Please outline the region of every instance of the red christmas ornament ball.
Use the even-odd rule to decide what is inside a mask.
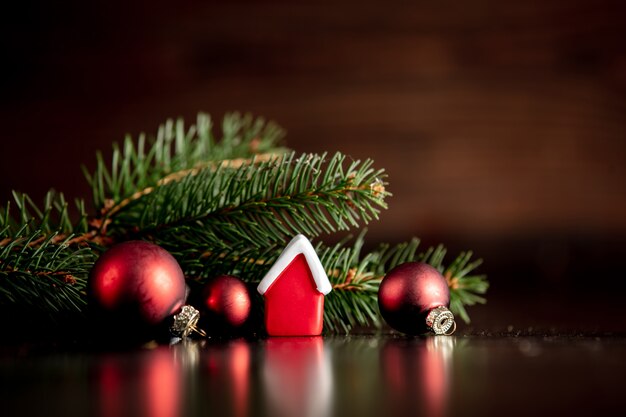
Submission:
[[[165,318],[175,313],[185,302],[187,290],[184,275],[178,263],[172,255],[162,248],[154,244],[142,241],[129,241],[117,245],[105,252],[96,262],[90,274],[87,288],[90,307],[111,325],[119,325],[123,328],[140,325],[152,326],[163,322]]]
[[[251,298],[248,290],[244,282],[240,279],[234,276],[228,275],[220,275],[207,283],[203,290],[201,299],[204,318],[205,328],[210,331],[229,331],[237,329],[243,326],[249,318],[251,309]]]
[[[434,268],[426,263],[418,262],[409,262],[397,266],[387,273],[380,284],[378,296],[379,309],[384,319],[390,327],[407,334],[425,334],[429,329],[426,323],[426,318],[432,309],[442,306],[447,307],[450,300],[449,287],[444,277]]]

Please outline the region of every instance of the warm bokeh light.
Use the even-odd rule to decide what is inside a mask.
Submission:
[[[98,393],[99,397],[98,406],[101,417],[118,417],[122,414],[122,410],[125,405],[124,397],[124,375],[118,361],[110,357],[105,357],[100,364],[98,378]]]
[[[250,347],[245,341],[237,340],[230,345],[228,351],[228,357],[227,361],[232,381],[233,401],[234,417],[245,417],[248,413],[250,389]]]
[[[233,340],[223,344],[210,345],[203,352],[203,361],[206,373],[210,378],[223,381],[220,386],[209,385],[209,391],[201,395],[212,398],[217,397],[222,404],[216,407],[221,410],[227,410],[228,414],[234,417],[243,417],[250,414],[250,389],[252,376],[250,344],[243,340]]]

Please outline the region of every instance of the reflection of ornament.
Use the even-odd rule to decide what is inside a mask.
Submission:
[[[157,245],[142,241],[130,241],[113,246],[97,260],[90,274],[88,282],[88,291],[91,307],[104,318],[108,324],[128,328],[139,325],[144,327],[156,325],[177,311],[184,303],[186,296],[185,278],[179,265],[172,255]]]
[[[201,353],[201,349],[206,345],[206,341],[204,339],[196,340],[189,338],[185,338],[178,343],[170,344],[169,348],[173,355],[173,359],[185,373],[194,372],[200,363]]]
[[[181,364],[175,360],[174,353],[169,347],[164,346],[160,346],[155,349],[148,352],[143,359],[143,368],[139,375],[140,379],[136,382],[143,388],[143,395],[139,395],[139,401],[143,401],[143,408],[148,416],[172,416],[181,415],[184,409],[185,384],[187,383]],[[127,408],[129,403],[125,403]]]
[[[134,356],[130,361],[128,355],[112,353],[101,355],[95,363],[95,374],[92,382],[90,377],[90,386],[95,383],[96,391],[95,406],[98,410],[97,415],[104,417],[117,417],[127,415],[143,415],[155,417],[162,416],[181,416],[186,408],[184,402],[188,378],[185,378],[185,371],[175,356],[173,349],[167,346],[145,347],[138,356]]]
[[[409,262],[400,265],[391,270],[383,279],[380,285],[378,296],[378,301],[381,313],[386,322],[393,328],[406,334],[420,334],[431,331],[437,334],[452,334],[456,328],[454,317],[447,307],[449,303],[449,287],[444,277],[434,268],[427,264],[419,262]]]
[[[413,339],[390,338],[386,340],[381,352],[381,360],[383,380],[382,386],[389,390],[385,398],[383,408],[387,411],[386,415],[410,415],[445,416],[449,414],[449,396],[452,383],[452,360],[456,339],[443,336],[435,336],[422,339]]]
[[[217,331],[230,332],[239,328],[245,324],[250,315],[251,307],[251,299],[247,288],[244,282],[236,277],[228,275],[222,275],[213,279],[207,283],[203,290],[201,302],[202,304],[203,321],[204,325],[209,332]]]
[[[291,240],[274,264],[256,288],[265,298],[265,322],[267,333],[272,336],[291,336],[320,335],[322,330],[323,322],[324,296],[330,292],[332,288],[325,271],[313,247],[306,237],[300,234]]]
[[[253,384],[255,380],[254,373],[251,369],[252,356],[251,351],[251,343],[242,339],[237,339],[224,343],[209,343],[202,349],[201,364],[205,367],[204,371],[208,376],[206,384],[201,384],[204,389],[202,396],[206,404],[219,404],[217,410],[213,409],[211,415],[228,415],[234,417],[244,417],[254,414],[250,408],[251,402],[251,388],[259,388]],[[195,368],[196,374],[199,369]]]

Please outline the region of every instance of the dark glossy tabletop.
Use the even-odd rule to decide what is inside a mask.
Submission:
[[[426,416],[467,415],[613,415],[626,409],[626,338],[618,337],[517,335],[513,332],[504,335],[409,338],[394,335],[276,338],[248,341],[242,339],[218,342],[193,341],[171,345],[153,345],[131,350],[99,352],[64,349],[58,352],[5,352],[0,361],[0,403],[3,416],[95,416],[108,417],[131,416],[163,417],[178,416],[353,416],[420,415]]]

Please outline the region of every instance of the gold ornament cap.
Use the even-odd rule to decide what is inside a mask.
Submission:
[[[178,313],[173,316],[173,322],[170,328],[170,332],[174,337],[183,338],[187,338],[193,331],[204,337],[206,334],[203,330],[198,328],[197,324],[200,317],[200,311],[189,305],[184,305]]]
[[[441,306],[431,309],[426,318],[426,323],[428,328],[437,335],[452,335],[456,329],[456,324],[453,313],[449,309],[444,306]]]

